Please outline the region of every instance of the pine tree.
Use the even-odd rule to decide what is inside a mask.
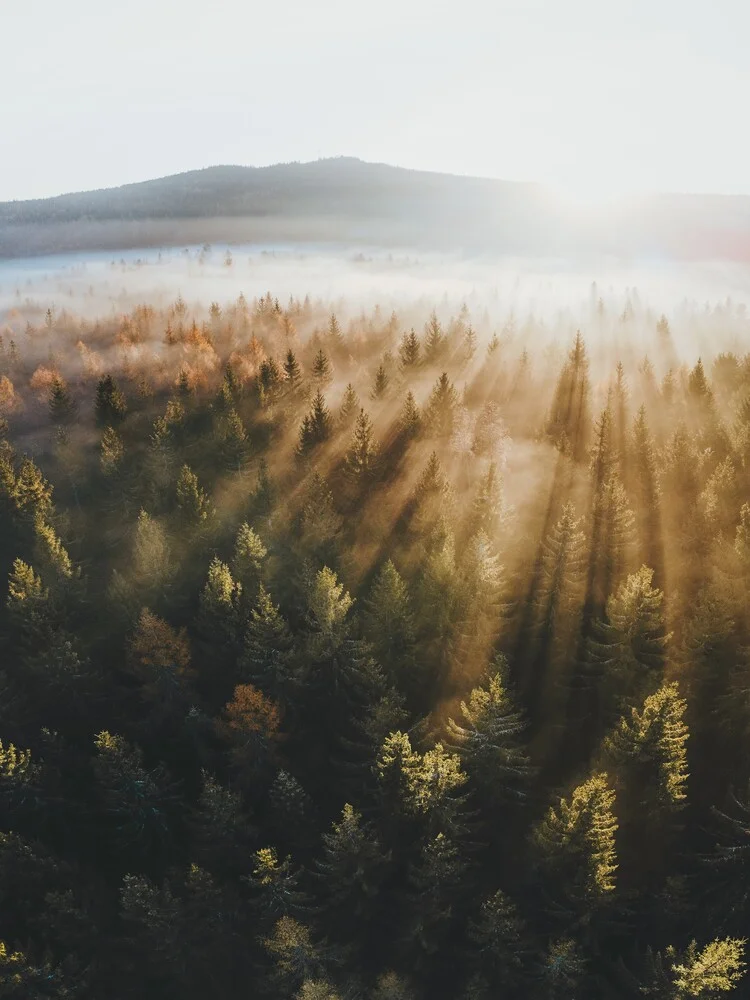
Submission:
[[[243,591],[247,598],[252,599],[256,593],[261,582],[264,561],[268,553],[265,546],[256,532],[245,521],[239,528],[236,536],[231,568],[232,575],[241,584]]]
[[[402,433],[408,440],[417,437],[421,429],[422,421],[421,415],[412,392],[409,390],[406,397],[399,416],[399,427]]]
[[[399,348],[399,363],[401,371],[405,374],[414,371],[419,367],[421,360],[421,347],[419,339],[413,328],[409,332],[403,334]]]
[[[496,464],[493,460],[489,466],[486,474],[480,481],[479,487],[473,501],[470,518],[472,534],[483,532],[490,537],[494,536],[501,520],[504,509],[502,481]]]
[[[579,332],[558,379],[552,406],[547,423],[547,433],[557,446],[565,453],[569,453],[574,461],[581,461],[585,454],[588,435],[590,390],[589,373],[589,364],[583,339]]]
[[[294,396],[300,391],[303,380],[302,370],[293,351],[290,346],[287,352],[284,363],[283,368],[286,384],[286,391]]]
[[[332,380],[333,376],[333,368],[322,347],[317,353],[314,359],[311,370],[311,374],[314,381],[318,387],[318,391]]]
[[[418,969],[433,956],[446,944],[452,929],[455,905],[460,896],[466,869],[466,865],[457,847],[448,836],[440,832],[424,844],[417,863],[411,866],[408,877],[410,913],[405,938],[405,942],[412,952]]]
[[[268,522],[272,516],[275,504],[275,490],[269,475],[267,461],[263,458],[259,463],[257,484],[251,498],[251,507],[254,517],[263,522]]]
[[[388,393],[390,378],[383,364],[380,364],[375,374],[373,385],[370,394],[370,398],[374,401],[380,401],[384,399]]]
[[[264,948],[274,962],[274,967],[271,979],[280,996],[291,996],[306,981],[316,979],[321,972],[321,964],[317,948],[313,944],[309,929],[291,917],[284,916],[277,921],[272,935],[262,941]]]
[[[645,564],[654,568],[658,583],[663,579],[663,552],[659,485],[656,458],[652,439],[646,421],[645,407],[641,407],[634,421],[632,449],[631,480],[636,501],[636,512],[642,557]]]
[[[206,493],[200,486],[197,477],[186,463],[180,471],[176,486],[177,507],[182,521],[188,528],[197,528],[205,525],[215,513]]]
[[[100,446],[100,467],[103,475],[109,478],[114,476],[121,467],[124,455],[124,447],[121,439],[117,432],[110,426],[105,426],[102,435]]]
[[[264,692],[272,697],[280,697],[290,677],[293,640],[288,625],[261,582],[256,602],[248,618],[239,665],[243,678],[259,686]]]
[[[237,642],[240,617],[241,584],[234,580],[228,566],[215,556],[210,563],[206,582],[200,596],[197,628],[206,641],[217,653],[219,648],[228,649],[234,647]]]
[[[448,719],[448,732],[457,747],[469,775],[479,784],[490,801],[499,801],[526,796],[533,769],[521,741],[526,725],[508,688],[508,663],[500,653],[489,670],[486,685],[473,688],[467,701],[460,702],[462,724]]]
[[[414,618],[407,585],[394,566],[390,558],[380,570],[374,581],[366,606],[364,621],[366,634],[372,643],[375,655],[395,684],[408,692],[415,693],[410,689],[417,680],[415,667],[415,654],[416,634]]]
[[[477,919],[469,922],[468,936],[474,948],[475,961],[494,989],[504,988],[511,991],[520,989],[528,973],[529,949],[526,939],[526,928],[513,902],[499,889],[482,903]]]
[[[714,1000],[722,994],[732,992],[745,974],[746,966],[744,959],[745,939],[724,938],[712,941],[700,950],[694,939],[682,954],[670,945],[663,954],[651,955],[651,968],[640,991],[659,1000],[687,1000],[692,997],[701,1000]]]
[[[144,607],[128,646],[128,666],[142,686],[141,690],[143,698],[150,704],[164,708],[169,711],[185,704],[184,700],[194,675],[191,665],[190,646],[185,628],[177,630]]]
[[[648,693],[659,686],[665,664],[665,651],[671,635],[667,633],[663,607],[664,593],[652,585],[653,571],[644,566],[636,573],[631,575],[608,600],[606,619],[597,622],[589,647],[592,662],[601,673],[606,690],[606,702],[610,713],[621,708],[621,698]]]
[[[52,509],[52,488],[31,458],[27,457],[23,459],[12,489],[12,499],[19,514],[23,520],[32,524],[38,520],[49,521]]]
[[[300,428],[297,455],[301,458],[307,458],[313,451],[330,438],[333,430],[332,419],[320,389],[313,398],[310,413],[304,418]]]
[[[680,698],[677,683],[668,683],[645,699],[642,710],[631,709],[630,715],[622,718],[604,744],[604,755],[616,774],[620,775],[646,818],[656,813],[672,812],[683,807],[686,801],[688,729],[684,721],[686,702]]]
[[[126,399],[112,376],[108,374],[101,377],[97,383],[95,401],[95,417],[97,425],[101,427],[116,427],[125,417],[127,410]]]
[[[609,786],[607,774],[596,773],[575,789],[569,799],[561,799],[557,808],[551,807],[542,821],[535,827],[532,837],[540,865],[548,880],[553,895],[558,895],[559,901],[579,916],[604,901],[614,891],[617,866],[615,835],[618,825],[613,812],[615,794]]]
[[[427,403],[424,416],[426,426],[432,435],[442,439],[450,438],[454,429],[454,423],[458,406],[458,397],[455,389],[448,377],[447,373],[443,372],[433,388]]]
[[[339,411],[339,423],[344,428],[349,428],[355,419],[357,414],[361,409],[358,396],[352,384],[348,383],[346,387]]]
[[[442,328],[434,310],[425,326],[424,355],[424,360],[426,364],[433,364],[438,360],[442,352],[444,346],[445,338]]]
[[[366,489],[376,477],[378,472],[378,448],[374,438],[372,423],[365,410],[361,408],[355,424],[349,449],[346,455],[346,471],[350,480],[358,490]]]
[[[316,874],[320,883],[325,916],[349,936],[356,937],[361,935],[363,926],[372,920],[378,897],[388,871],[389,858],[382,850],[372,826],[362,820],[362,815],[348,803],[344,806],[340,821],[333,823],[330,832],[323,834],[323,855],[316,863]]]
[[[231,745],[230,759],[243,784],[250,784],[255,777],[267,771],[273,760],[276,745],[280,737],[280,725],[281,719],[279,707],[259,690],[247,683],[235,686],[233,697],[224,707],[222,718],[217,727],[219,732]]]
[[[280,860],[275,849],[271,846],[256,851],[254,855],[254,866],[251,874],[242,877],[242,881],[249,885],[254,893],[254,903],[263,921],[275,922],[284,917],[300,917],[307,909],[305,893],[300,888],[300,873],[293,868],[291,857]]]
[[[59,376],[55,376],[50,386],[48,405],[51,422],[57,426],[68,426],[75,421],[77,413],[77,405],[64,380]]]
[[[167,848],[170,838],[170,826],[169,805],[175,794],[174,786],[169,783],[162,767],[148,772],[144,767],[142,750],[128,743],[122,736],[103,731],[97,735],[95,743],[96,753],[93,766],[104,809],[112,824],[113,846],[128,856],[156,857]]]

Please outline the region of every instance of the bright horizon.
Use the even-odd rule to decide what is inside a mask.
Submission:
[[[413,169],[541,183],[579,204],[642,191],[750,194],[750,141],[741,117],[750,100],[750,71],[742,45],[750,30],[750,10],[739,0],[721,0],[708,12],[704,3],[663,0],[604,6],[591,0],[574,0],[563,6],[553,0],[512,0],[499,5],[469,0],[459,8],[439,9],[423,0],[389,0],[365,10],[337,0],[325,0],[313,7],[289,0],[255,10],[235,0],[214,11],[196,0],[132,0],[126,7],[111,7],[94,0],[10,0],[0,13],[3,36],[21,43],[6,45],[0,67],[1,201],[122,185],[218,164],[261,166],[344,155]]]

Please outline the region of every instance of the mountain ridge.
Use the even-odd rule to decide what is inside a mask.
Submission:
[[[750,195],[659,194],[632,196],[597,208],[573,209],[540,184],[415,170],[344,156],[264,166],[215,165],[110,188],[61,194],[48,198],[0,203],[0,256],[7,258],[54,252],[177,245],[187,242],[264,242],[282,237],[293,242],[349,242],[471,252],[544,255],[591,253],[742,260],[750,260]]]

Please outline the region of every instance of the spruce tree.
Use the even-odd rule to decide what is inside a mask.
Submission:
[[[421,359],[421,347],[419,339],[413,328],[409,332],[403,334],[399,347],[399,363],[401,371],[405,374],[413,371],[419,367]]]
[[[340,425],[344,428],[350,427],[354,421],[357,414],[361,409],[359,402],[359,398],[352,384],[348,383],[345,390],[340,407],[338,417]]]
[[[95,399],[95,417],[97,425],[101,427],[116,427],[124,419],[127,409],[127,405],[124,395],[118,387],[112,375],[108,374],[101,377],[97,383]]]
[[[346,456],[346,474],[355,487],[359,491],[366,489],[376,478],[378,471],[378,448],[374,437],[372,423],[364,409],[360,409],[353,432],[350,446]]]

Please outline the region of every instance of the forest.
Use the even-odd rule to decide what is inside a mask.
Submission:
[[[663,1000],[750,996],[746,938],[750,911],[750,319],[732,301],[654,311],[633,288],[616,297],[593,288],[573,322],[566,313],[554,324],[510,312],[497,322],[480,309],[420,301],[393,312],[300,294],[281,301],[271,292],[223,301],[148,301],[97,313],[20,300],[0,321],[0,997],[15,1000],[233,1000],[588,1000],[647,997]]]

